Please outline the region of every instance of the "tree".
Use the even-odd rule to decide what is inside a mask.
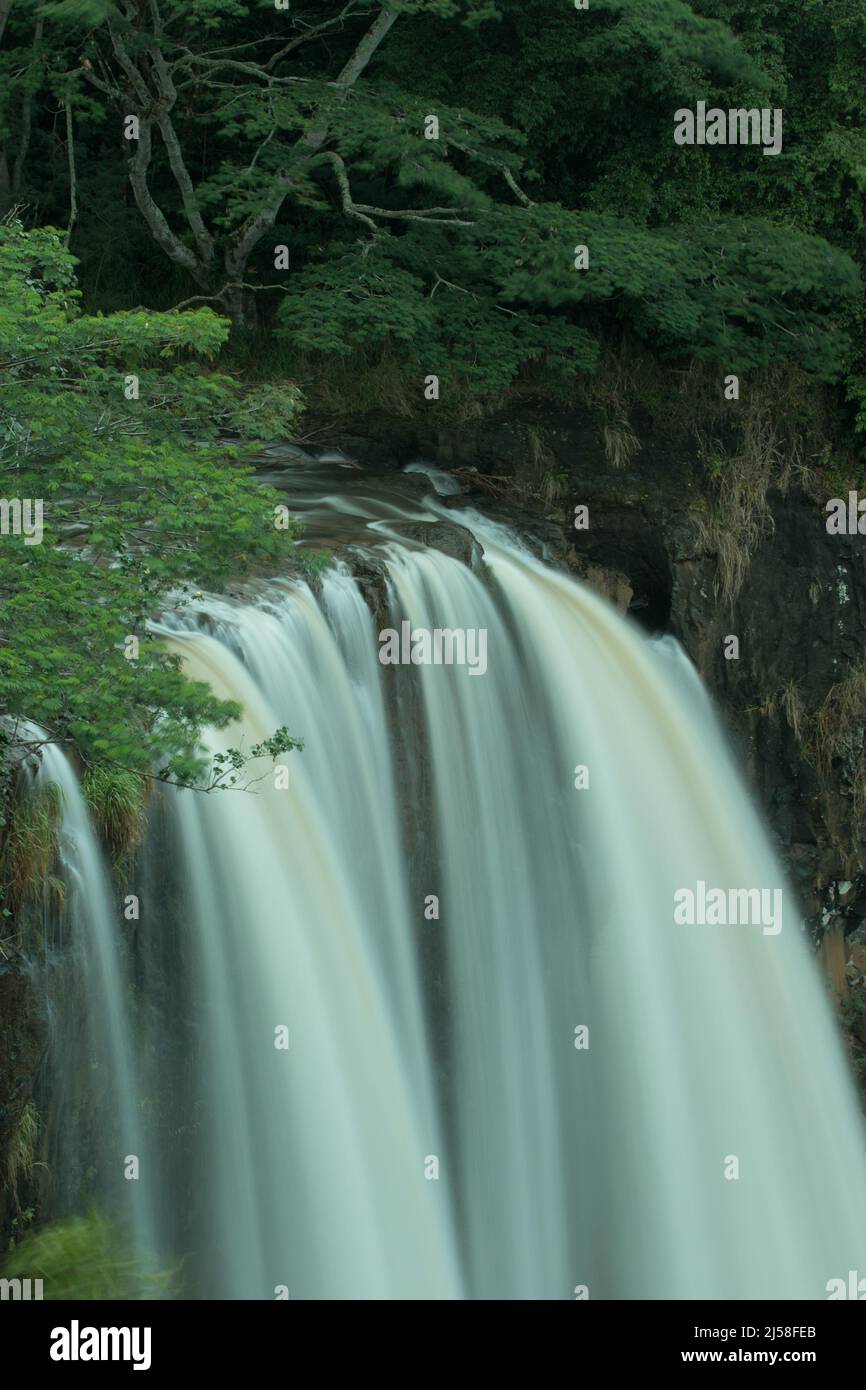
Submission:
[[[328,180],[341,214],[371,226],[376,218],[424,217],[460,224],[454,207],[367,208],[354,201],[348,169],[333,137],[351,120],[371,121],[371,113],[348,99],[401,14],[426,9],[453,16],[461,9],[454,0],[398,0],[370,7],[368,0],[333,0],[314,21],[293,15],[288,31],[262,33],[261,14],[252,16],[253,39],[239,21],[248,18],[248,7],[229,0],[99,0],[59,0],[45,9],[56,20],[98,22],[90,32],[79,74],[108,100],[118,122],[135,117],[128,174],[137,206],[157,246],[199,287],[201,297],[225,304],[238,327],[251,322],[253,286],[246,279],[250,257],[275,224],[286,199],[323,207],[322,179]],[[227,157],[203,178],[196,178],[194,147],[205,123],[215,125],[218,138],[243,152],[243,158]],[[173,181],[179,219],[168,215],[154,187],[157,137]],[[307,64],[305,50],[333,37],[342,56],[334,63]],[[485,0],[468,0],[468,17],[479,21],[493,9]]]
[[[270,0],[48,0],[35,13],[13,5],[0,57],[7,95],[0,107],[0,142],[8,146],[9,196],[74,226],[73,240],[91,303],[213,303],[242,326],[276,327],[292,352],[317,353],[317,371],[352,348],[409,377],[436,373],[482,395],[502,391],[531,362],[544,364],[533,378],[556,390],[579,370],[593,370],[600,344],[626,330],[666,358],[707,357],[736,373],[770,362],[796,362],[825,381],[845,376],[856,399],[863,399],[864,366],[852,353],[864,296],[848,254],[862,259],[862,148],[856,74],[866,43],[859,0],[814,0],[802,16],[780,0],[596,0],[585,13],[551,0],[309,0],[278,12]],[[701,99],[723,106],[785,106],[785,151],[777,160],[748,148],[682,148],[672,140],[673,111]],[[576,273],[573,251],[585,242],[589,266]],[[123,139],[128,115],[139,120],[138,140]]]
[[[140,311],[93,317],[80,313],[74,261],[56,230],[27,231],[15,224],[0,227],[0,462],[7,489],[0,540],[0,597],[4,618],[0,642],[0,701],[7,743],[15,719],[36,721],[56,741],[74,744],[87,766],[116,766],[189,784],[203,771],[198,740],[202,723],[224,724],[239,711],[184,676],[178,662],[148,630],[171,592],[175,603],[200,584],[217,585],[227,576],[288,566],[295,527],[282,525],[279,495],[258,486],[232,450],[214,446],[218,430],[232,428],[288,432],[301,404],[297,392],[288,391],[278,416],[272,391],[251,392],[242,400],[233,378],[195,366],[217,356],[229,327],[208,308],[163,314]],[[14,506],[26,500],[44,507],[44,534],[17,526]]]

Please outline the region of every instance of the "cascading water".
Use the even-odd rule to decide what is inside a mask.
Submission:
[[[482,540],[498,600],[493,604],[480,580],[434,553],[394,556],[391,569],[397,606],[416,626],[487,624],[489,670],[483,678],[422,665],[442,853],[443,930],[448,933],[462,1203],[474,1293],[557,1297],[578,1284],[600,1297],[821,1297],[827,1281],[862,1263],[866,1226],[862,1134],[830,1016],[802,941],[791,894],[784,888],[785,929],[771,937],[758,925],[674,925],[674,894],[701,882],[723,889],[781,888],[781,873],[692,678],[687,683],[597,597],[504,542],[497,529],[467,518]],[[588,1049],[572,1047],[574,1028],[588,1026]],[[587,768],[589,787],[575,790],[575,768]]]
[[[200,951],[202,987],[209,1003],[204,1038],[208,1163],[204,1182],[216,1240],[210,1260],[211,1293],[229,1297],[272,1297],[279,1286],[302,1298],[453,1297],[461,1291],[446,1193],[424,1180],[424,1156],[441,1152],[424,1044],[417,976],[410,957],[405,892],[396,855],[397,834],[382,717],[374,686],[365,707],[319,610],[301,590],[296,625],[306,620],[308,653],[290,647],[295,627],[253,610],[238,611],[239,633],[277,695],[295,660],[295,681],[281,697],[325,735],[307,768],[292,765],[289,789],[276,789],[268,766],[253,791],[206,798],[178,797],[176,811],[190,885],[190,923]],[[223,747],[248,745],[270,733],[282,717],[234,656],[213,638],[174,639],[190,673],[245,708],[242,725],[222,731]],[[275,1046],[279,1029],[287,1029],[288,1047]],[[306,654],[316,657],[305,671],[296,662]]]
[[[133,1031],[128,1008],[126,964],[109,877],[75,769],[61,748],[46,741],[41,749],[34,781],[37,792],[56,787],[59,797],[58,851],[64,891],[63,914],[69,925],[70,948],[80,977],[75,989],[75,1005],[53,1009],[52,1066],[56,1075],[66,1078],[66,1088],[54,1097],[60,1113],[56,1128],[64,1134],[59,1154],[67,1191],[60,1194],[60,1205],[74,1203],[80,1176],[75,1170],[94,1157],[98,1164],[100,1197],[117,1207],[145,1263],[151,1259],[156,1240],[146,1131],[138,1105],[140,1088]],[[81,1105],[93,1111],[84,1135],[77,1117]],[[85,1097],[76,1070],[82,1063],[87,1072]],[[39,742],[47,736],[32,725],[27,732]],[[144,1170],[145,1178],[136,1177],[130,1159]]]
[[[190,942],[183,988],[195,1026],[187,1048],[190,1130],[170,1163],[195,1177],[164,1186],[163,1258],[188,1253],[186,1296],[340,1298],[570,1298],[586,1287],[591,1298],[824,1298],[826,1284],[866,1259],[866,1193],[863,1136],[839,1043],[780,870],[730,760],[699,682],[682,656],[641,636],[595,595],[534,559],[500,529],[470,513],[450,512],[484,547],[478,572],[438,551],[390,542],[382,548],[392,626],[486,630],[486,671],[455,665],[381,666],[376,625],[356,580],[339,568],[314,592],[304,583],[273,584],[248,603],[204,598],[169,625],[188,672],[244,707],[240,722],[208,737],[212,750],[252,746],[282,724],[306,742],[275,778],[269,761],[249,768],[250,790],[165,797],[180,897],[172,927]],[[760,925],[677,925],[674,895],[702,883],[715,890],[782,890],[783,930],[772,935]],[[107,944],[100,991],[122,998]],[[123,1072],[128,1044],[119,1015],[110,1026]],[[147,914],[168,912],[152,876]],[[177,1033],[177,1019],[155,1018],[150,1026]],[[155,1146],[153,1182],[169,1158]]]

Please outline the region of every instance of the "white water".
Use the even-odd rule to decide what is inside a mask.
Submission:
[[[487,674],[475,678],[464,667],[381,668],[375,626],[353,579],[332,573],[317,600],[306,585],[274,586],[256,606],[206,599],[173,639],[191,674],[244,705],[242,722],[209,738],[213,750],[253,743],[284,723],[307,747],[284,758],[290,785],[277,790],[268,761],[253,769],[251,791],[170,796],[186,896],[181,925],[193,943],[193,988],[200,1024],[194,1068],[198,1112],[197,1218],[186,1228],[181,1197],[176,1222],[195,1241],[191,1294],[268,1299],[284,1284],[293,1298],[570,1298],[584,1284],[593,1298],[824,1298],[826,1282],[866,1265],[866,1159],[856,1104],[827,1002],[798,925],[794,900],[732,765],[700,684],[678,650],[646,640],[593,594],[521,552],[500,529],[463,515],[485,548],[483,576],[436,551],[388,547],[392,625],[487,628]],[[675,926],[673,893],[701,881],[718,888],[784,888],[784,930],[766,937],[759,926]],[[122,998],[102,924],[93,933],[105,948],[100,992]],[[120,1070],[132,1072],[121,1009],[109,1021]],[[289,1050],[274,1049],[274,1029],[289,1027]],[[589,768],[590,788],[575,790],[575,766]],[[424,918],[429,894],[440,898],[440,920]],[[580,1025],[589,1027],[589,1049],[573,1046]],[[724,1177],[732,1156],[740,1163],[737,1181]]]
[[[268,765],[254,792],[177,797],[177,814],[191,889],[190,929],[196,934],[209,1023],[205,1039],[208,1161],[204,1180],[215,1233],[211,1291],[226,1297],[273,1297],[275,1288],[285,1285],[293,1298],[448,1298],[462,1293],[446,1188],[424,1179],[424,1157],[441,1153],[424,1045],[417,976],[412,967],[407,911],[380,705],[375,691],[356,686],[317,608],[301,590],[294,622],[285,627],[263,612],[239,612],[243,640],[265,667],[275,698],[273,707],[234,656],[212,638],[176,639],[189,672],[245,706],[243,726],[224,730],[213,746],[249,745],[279,725],[281,682],[291,680],[292,636],[306,638],[294,652],[296,686],[285,691],[295,713],[294,732],[309,732],[313,756],[293,755],[289,790],[275,789]],[[274,1033],[282,1025],[289,1029],[289,1050],[275,1049]]]
[[[71,925],[72,947],[79,956],[85,986],[77,1001],[86,1016],[73,1022],[87,1031],[88,1088],[98,1099],[97,1109],[110,1117],[110,1127],[99,1132],[96,1145],[104,1190],[120,1201],[120,1214],[144,1260],[150,1260],[156,1241],[151,1199],[153,1176],[145,1130],[138,1106],[140,1089],[129,1009],[119,916],[113,901],[109,877],[76,772],[63,750],[48,742],[42,749],[36,779],[37,786],[56,785],[61,796],[61,816],[58,834],[60,867],[66,895],[65,912]],[[138,1177],[127,1177],[134,1171],[128,1160],[138,1160]],[[40,737],[42,732],[31,725],[31,734]]]
[[[786,918],[781,936],[767,937],[755,926],[673,926],[673,893],[700,880],[721,888],[782,886],[782,875],[696,686],[591,593],[539,564],[478,526],[510,630],[493,616],[481,583],[434,554],[397,558],[392,571],[401,609],[416,624],[461,623],[468,611],[490,624],[487,678],[477,681],[422,667],[445,854],[443,872],[448,889],[461,1128],[475,1134],[465,1153],[466,1214],[479,1289],[556,1297],[570,1284],[588,1284],[593,1297],[821,1297],[827,1281],[863,1263],[866,1228],[862,1131],[827,1005],[799,931],[793,895],[784,888]],[[571,1049],[571,1025],[590,1025],[589,1051]],[[573,768],[589,767],[590,790],[573,791]],[[728,1155],[739,1158],[739,1181],[723,1177]]]

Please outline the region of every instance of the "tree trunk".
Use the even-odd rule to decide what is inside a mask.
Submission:
[[[9,212],[12,206],[11,183],[9,169],[5,150],[0,146],[0,219],[4,218]]]
[[[2,39],[9,13],[12,4],[12,0],[0,0],[0,41]]]
[[[250,337],[258,331],[260,320],[255,292],[241,286],[233,286],[226,289],[222,298],[227,313],[231,320],[235,333]]]

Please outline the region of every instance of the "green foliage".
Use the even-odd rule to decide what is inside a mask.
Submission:
[[[291,437],[304,404],[302,394],[298,386],[290,381],[265,383],[249,389],[231,411],[226,423],[247,440],[254,438],[266,441]]]
[[[16,224],[0,228],[0,459],[17,497],[45,500],[45,536],[42,544],[27,545],[25,536],[5,535],[0,544],[0,594],[5,618],[0,657],[0,708],[34,720],[59,740],[75,742],[87,764],[113,764],[145,774],[158,765],[167,776],[190,782],[201,768],[197,734],[203,722],[224,725],[238,710],[182,675],[179,662],[147,628],[170,593],[291,562],[293,530],[274,526],[278,495],[258,486],[230,449],[210,447],[218,428],[229,424],[251,436],[287,428],[301,406],[298,392],[289,387],[277,402],[273,390],[252,391],[245,400],[231,377],[193,370],[181,356],[212,357],[226,337],[227,325],[209,310],[88,316],[81,313],[72,259],[52,229],[27,232]],[[126,401],[123,387],[130,372],[140,376],[141,399]],[[130,660],[127,638],[138,638],[139,652]]]
[[[241,775],[254,760],[267,758],[271,763],[284,754],[296,750],[303,750],[304,743],[290,734],[287,728],[281,726],[268,738],[251,746],[248,750],[232,748],[222,753],[216,753],[213,758],[213,778],[210,789],[221,789],[226,790],[241,786],[245,788],[251,784],[251,780],[247,775],[242,779]]]
[[[544,357],[553,378],[593,366],[597,346],[585,330],[556,314],[540,315],[508,308],[508,294],[497,295],[495,284],[485,284],[477,246],[469,243],[450,257],[441,231],[433,244],[436,253],[416,275],[399,262],[413,259],[425,237],[411,233],[397,241],[382,242],[369,253],[348,252],[324,266],[313,266],[297,275],[279,309],[277,335],[298,351],[349,355],[358,347],[397,348],[404,373],[436,374],[445,382],[455,382],[482,396],[507,389],[523,365]],[[462,276],[462,284],[450,277]]]
[[[25,1236],[7,1257],[2,1269],[2,1278],[43,1279],[43,1297],[48,1300],[79,1299],[132,1300],[170,1298],[179,1294],[180,1282],[178,1270],[152,1271],[135,1255],[121,1228],[100,1211],[93,1209],[86,1216],[60,1221]]]
[[[307,579],[315,581],[334,565],[334,555],[330,551],[320,548],[303,548],[298,553],[298,563],[301,571]]]
[[[155,5],[116,6],[109,0],[55,0],[41,9],[43,33],[14,6],[1,54],[0,153],[25,172],[13,191],[65,217],[66,191],[50,187],[40,170],[64,164],[65,149],[45,111],[27,108],[27,92],[73,103],[79,153],[80,215],[75,231],[85,282],[100,301],[170,303],[196,293],[228,306],[246,329],[249,289],[226,290],[226,266],[258,295],[292,353],[347,360],[360,349],[379,361],[400,360],[406,381],[435,372],[450,394],[492,400],[528,369],[556,396],[577,373],[594,372],[600,346],[627,332],[665,360],[698,358],[746,375],[767,364],[794,363],[823,382],[845,379],[855,409],[866,415],[866,361],[861,359],[863,288],[853,267],[866,253],[866,148],[861,117],[866,18],[858,0],[594,0],[585,13],[561,0],[394,0],[395,23],[352,79],[336,80],[358,58],[378,8],[324,0],[309,19],[275,18],[270,0],[161,0]],[[295,407],[279,388],[238,403],[224,377],[182,359],[218,351],[226,328],[208,309],[161,317],[134,309],[80,327],[106,402],[105,435],[157,437],[161,416],[172,416],[200,441],[235,427],[251,438],[285,433]],[[785,150],[770,160],[755,148],[678,147],[672,138],[673,112],[700,100],[724,106],[781,106],[785,116]],[[146,183],[162,221],[145,212],[141,198],[117,197],[129,173],[117,142],[117,110],[138,112],[151,131]],[[140,344],[141,403],[118,401],[115,372],[134,369]],[[291,247],[291,271],[273,272],[270,250],[278,242]],[[590,246],[590,270],[573,271],[573,246]],[[137,79],[108,33],[108,21],[139,68]],[[439,122],[438,139],[424,138],[431,113]],[[80,404],[66,401],[72,431]],[[395,401],[418,393],[395,385]]]
[[[756,220],[719,219],[698,227],[678,225],[661,234],[600,213],[571,214],[553,204],[532,208],[495,208],[454,247],[441,230],[381,239],[370,251],[348,251],[298,272],[279,308],[277,334],[297,350],[347,355],[359,347],[398,345],[406,373],[435,373],[445,380],[458,380],[480,395],[503,391],[529,362],[543,360],[552,393],[577,372],[594,369],[605,310],[615,307],[616,317],[663,355],[678,356],[687,341],[693,356],[723,363],[727,370],[746,372],[776,362],[793,362],[822,380],[838,379],[851,348],[845,321],[862,289],[851,259],[822,241]],[[591,247],[589,270],[574,270],[575,247]]]

